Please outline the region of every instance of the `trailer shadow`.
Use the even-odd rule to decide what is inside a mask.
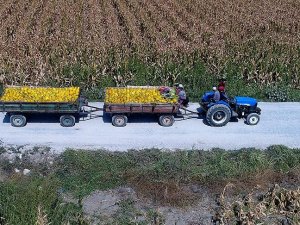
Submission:
[[[10,123],[10,116],[6,113],[3,119],[3,123]]]
[[[44,114],[39,113],[35,114],[27,114],[26,117],[27,123],[60,123],[60,115],[56,114]],[[3,119],[3,123],[10,123],[10,115],[8,114],[6,114]],[[79,118],[76,118],[75,122],[77,123],[79,122]]]
[[[136,114],[132,114],[128,119],[129,123],[158,123],[158,119],[159,117],[155,115],[147,114],[141,115],[143,116]],[[111,118],[109,116],[109,122],[111,122]]]

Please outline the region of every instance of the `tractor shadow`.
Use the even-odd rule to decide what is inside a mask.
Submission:
[[[201,107],[200,107],[196,109],[198,113],[198,119],[202,120],[202,123],[207,126],[211,126],[207,121],[206,116]],[[231,119],[230,117],[229,123],[233,123],[231,122],[235,123],[239,122],[239,119],[236,117],[232,117]],[[196,117],[191,117],[194,118]]]

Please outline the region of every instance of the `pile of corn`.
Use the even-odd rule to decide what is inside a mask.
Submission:
[[[42,87],[6,87],[3,95],[0,99],[0,101],[7,102],[34,102],[32,103],[41,102],[75,102],[79,96],[79,91],[80,91],[79,87],[60,88]]]
[[[177,97],[175,94],[175,90],[172,90],[172,93],[167,96],[164,96],[160,91],[158,87],[128,87],[124,88],[107,88],[106,91],[105,102],[108,103],[124,104],[127,103],[175,103],[177,102]]]

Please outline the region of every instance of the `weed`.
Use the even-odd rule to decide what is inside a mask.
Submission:
[[[50,176],[46,178],[32,177],[25,177],[15,176],[9,180],[0,184],[0,214],[5,224],[34,224],[38,221],[42,222],[41,219],[52,224],[60,224],[68,221],[73,225],[77,214],[80,210],[76,205],[63,203],[57,194],[57,191],[60,185],[58,180]],[[40,211],[37,210],[40,206]]]
[[[103,190],[116,187],[122,185],[125,181],[123,175],[130,164],[130,162],[123,153],[113,153],[101,151],[99,152],[91,152],[81,151],[67,150],[62,156],[57,173],[61,180],[63,180],[66,188],[68,190],[74,191],[77,195],[82,196],[88,194],[92,191],[96,189]]]

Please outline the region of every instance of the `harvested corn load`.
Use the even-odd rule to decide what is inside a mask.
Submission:
[[[147,103],[151,104],[152,103],[171,103],[173,104],[177,102],[177,97],[174,89],[173,88],[165,87],[133,87],[115,88],[111,87],[106,89],[105,103],[125,104],[128,103]]]
[[[29,87],[23,86],[25,87],[9,87],[5,88],[3,96],[0,99],[0,101],[7,102],[30,102],[34,103],[41,102],[74,102],[78,99],[79,95],[80,89],[79,87],[57,88],[45,87]]]

